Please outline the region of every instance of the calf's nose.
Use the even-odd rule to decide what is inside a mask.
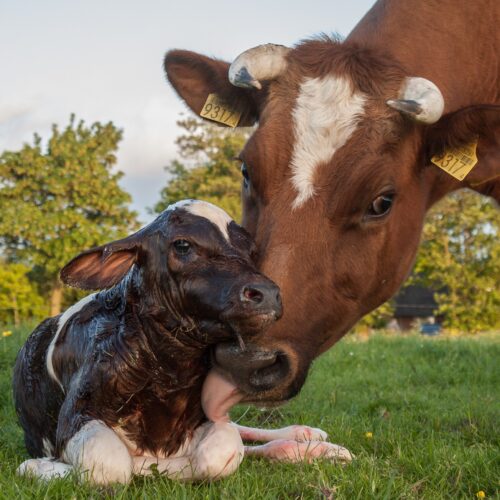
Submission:
[[[255,310],[270,311],[274,311],[277,319],[281,317],[282,313],[282,303],[279,288],[273,283],[254,283],[250,284],[246,284],[240,291],[240,301],[245,305]]]

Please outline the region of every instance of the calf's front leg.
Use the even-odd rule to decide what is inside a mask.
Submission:
[[[294,425],[278,429],[259,429],[233,424],[237,428],[244,441],[264,442],[268,444],[257,446],[245,446],[245,455],[259,456],[278,461],[295,462],[309,462],[318,458],[327,459],[337,462],[350,462],[353,458],[351,453],[345,448],[326,441],[328,434],[320,429],[301,425]]]
[[[326,441],[328,437],[326,432],[318,428],[314,428],[303,425],[293,425],[277,429],[266,429],[252,428],[233,423],[232,425],[238,430],[243,441],[269,442],[276,440],[289,440],[298,442],[319,441]]]
[[[283,440],[281,439],[268,442],[266,444],[257,446],[245,446],[245,455],[261,456],[272,460],[297,463],[298,462],[310,462],[316,459],[327,459],[336,462],[348,462],[352,461],[353,456],[346,448],[324,441],[316,441],[300,442],[292,440]]]
[[[134,474],[149,475],[155,469],[160,473],[177,480],[213,480],[225,477],[236,471],[244,457],[244,447],[237,429],[230,424],[221,422],[217,423],[208,422],[199,427],[195,432],[183,455],[174,457],[161,458],[145,456],[139,456],[133,457]]]

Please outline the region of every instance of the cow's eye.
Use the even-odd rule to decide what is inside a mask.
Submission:
[[[388,214],[392,206],[393,201],[394,197],[394,193],[387,193],[379,196],[373,200],[368,209],[366,215],[367,218],[377,218],[382,217]]]
[[[175,241],[172,243],[177,254],[182,255],[187,255],[191,249],[191,245],[188,241],[183,239],[180,239]]]
[[[244,162],[241,165],[241,173],[243,178],[243,182],[245,187],[248,187],[250,181],[247,166]]]

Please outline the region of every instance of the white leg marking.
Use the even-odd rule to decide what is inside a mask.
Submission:
[[[221,232],[226,240],[229,240],[228,226],[233,220],[224,210],[208,202],[199,200],[191,200],[183,200],[169,206],[166,210],[174,210],[178,208],[182,208],[188,212],[206,219],[213,223]]]
[[[55,334],[48,347],[46,358],[46,366],[50,377],[59,384],[64,393],[64,389],[61,382],[55,373],[53,365],[53,354],[58,337],[64,325],[72,316],[78,312],[95,297],[96,293],[87,296],[66,310],[61,316],[58,321],[58,326]]]
[[[16,472],[19,475],[26,475],[33,476],[39,479],[46,481],[57,478],[63,478],[70,474],[73,469],[74,468],[70,465],[55,461],[49,458],[40,458],[36,459],[29,459],[22,463],[18,468]]]
[[[96,420],[92,420],[83,426],[68,442],[62,455],[62,459],[76,468],[80,471],[85,473],[87,478],[92,482],[100,484],[106,484],[114,482],[126,483],[130,480],[132,473],[132,458],[126,445],[112,430],[101,422]]]
[[[301,442],[286,440],[277,440],[258,446],[251,446],[245,447],[245,455],[261,456],[273,460],[296,463],[299,462],[310,462],[316,459],[327,459],[336,462],[348,462],[352,461],[353,456],[346,448],[330,443],[322,441],[317,441]]]
[[[328,437],[327,433],[319,429],[301,425],[294,425],[278,429],[259,429],[247,427],[235,424],[231,424],[236,427],[239,432],[242,439],[248,441],[269,442],[275,440],[287,440],[300,442],[317,441],[326,441]]]
[[[354,92],[350,81],[344,77],[332,75],[321,78],[308,78],[301,84],[300,91],[293,113],[293,118],[295,134],[295,144],[291,162],[292,176],[292,182],[298,193],[292,208],[297,208],[314,195],[314,174],[319,164],[329,162],[337,150],[344,145],[357,127],[359,117],[363,114],[366,98],[362,93]]]
[[[213,480],[228,476],[237,470],[244,456],[244,447],[238,432],[235,427],[227,423],[206,423],[198,428],[187,448],[188,454],[171,458],[139,457],[133,457],[134,465],[134,473],[145,475],[151,474],[154,466],[159,472],[165,474],[169,477],[179,480],[202,480],[206,479]]]

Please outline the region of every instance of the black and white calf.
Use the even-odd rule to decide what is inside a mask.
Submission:
[[[281,316],[282,310],[278,287],[255,269],[252,259],[253,244],[247,233],[222,210],[206,202],[188,200],[171,206],[152,223],[129,237],[82,253],[62,269],[61,278],[67,284],[84,289],[101,291],[88,296],[59,316],[47,319],[35,329],[18,355],[13,380],[16,411],[24,431],[27,450],[33,458],[20,465],[18,473],[29,473],[46,479],[76,471],[95,483],[127,482],[133,474],[149,474],[154,463],[159,471],[177,479],[201,479],[222,477],[236,471],[245,452],[241,439],[272,441],[265,446],[246,447],[246,452],[280,459],[299,460],[324,455],[349,460],[348,450],[323,442],[326,436],[322,431],[300,426],[264,431],[236,426],[228,421],[225,414],[211,413],[212,408],[225,408],[216,398],[222,381],[210,371],[210,345],[237,337],[241,345]]]

